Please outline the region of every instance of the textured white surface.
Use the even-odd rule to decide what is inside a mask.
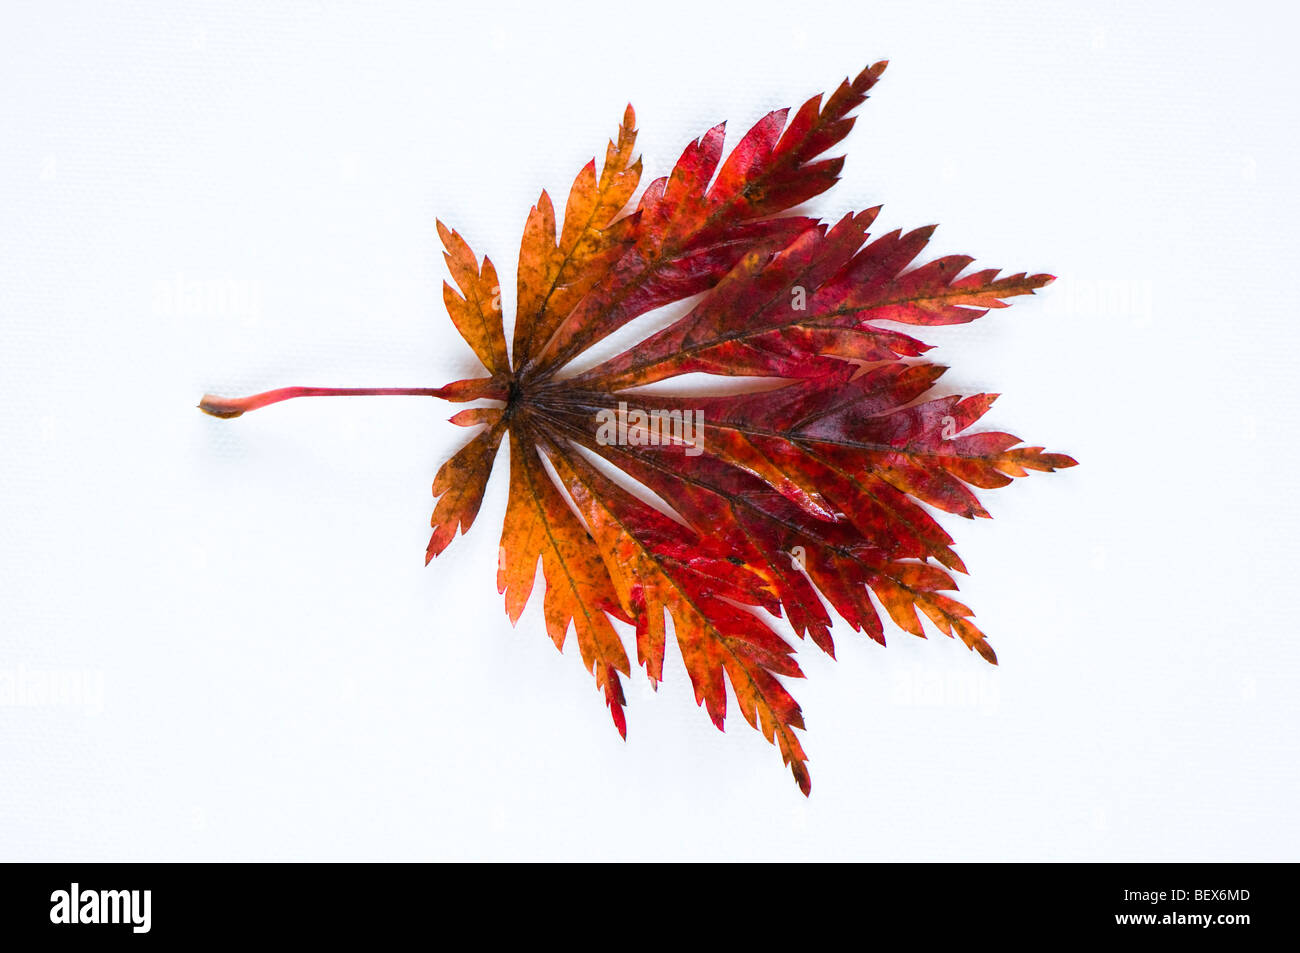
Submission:
[[[1287,290],[1296,246],[1294,10],[1275,4],[749,3],[731,14],[702,5],[6,4],[0,16],[0,842],[1,859],[445,858],[1296,859],[1298,641],[1292,629],[1297,328]],[[512,631],[493,583],[505,483],[501,460],[475,530],[424,569],[432,473],[463,437],[440,402],[416,399],[297,402],[224,423],[193,409],[201,392],[237,394],[290,384],[434,386],[476,370],[441,308],[436,215],[497,261],[510,299],[524,213],[543,186],[560,195],[634,102],[648,177],[665,173],[685,142],[722,118],[735,135],[771,107],[795,104],[880,57],[893,62],[848,141],[845,180],[810,209],[826,218],[885,202],[878,230],[942,222],[932,249],[1061,276],[1045,293],[970,326],[930,332],[951,387],[1004,393],[987,423],[1077,456],[1083,466],[985,495],[995,521],[946,521],[974,575],[962,587],[1003,661],[995,671],[952,641],[893,635],[888,651],[838,628],[839,662],[803,652],[813,798],[801,798],[773,750],[735,716],[722,736],[695,706],[678,659],[657,696],[632,679],[629,742],[620,742],[571,644],[562,657],[545,637],[536,601]],[[34,699],[14,685],[55,678],[68,696]]]

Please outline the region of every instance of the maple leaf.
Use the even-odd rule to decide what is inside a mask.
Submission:
[[[615,622],[634,626],[637,663],[656,686],[662,677],[669,623],[698,702],[722,729],[729,683],[744,719],[776,745],[805,795],[810,791],[800,709],[782,679],[803,677],[791,645],[759,610],[786,617],[794,633],[834,655],[829,606],[855,630],[885,644],[880,606],[898,628],[924,638],[923,617],[994,664],[997,658],[967,607],[952,597],[954,572],[967,571],[931,508],[970,518],[989,516],[970,488],[1002,487],[1019,475],[1074,466],[1075,460],[998,432],[968,432],[991,406],[995,395],[927,396],[945,368],[923,361],[929,346],[890,325],[934,326],[969,322],[1051,282],[1050,275],[967,270],[971,258],[950,255],[916,266],[934,228],[868,236],[878,209],[847,215],[832,225],[787,213],[837,181],[843,157],[824,157],[855,124],[851,116],[884,71],[882,61],[790,114],[780,109],[761,119],[724,158],[722,124],[687,145],[670,174],[647,185],[635,209],[625,214],[641,177],[630,105],[598,171],[594,160],[581,169],[569,192],[561,225],[545,191],[527,217],[521,242],[512,346],[507,348],[497,271],[456,232],[437,223],[453,285],[443,284],[446,310],[487,375],[428,389],[287,388],[239,400],[205,397],[201,409],[224,418],[297,396],[410,394],[495,403],[460,411],[451,421],[478,431],[437,473],[427,563],[474,524],[500,445],[510,446],[509,491],[496,580],[511,622],[519,621],[542,567],[545,630],[561,650],[571,630],[621,735],[627,737],[622,679],[632,667]],[[580,373],[565,373],[572,360],[640,315],[706,292],[684,316],[634,346]],[[653,396],[637,388],[690,373],[775,378],[778,387],[709,398]]]

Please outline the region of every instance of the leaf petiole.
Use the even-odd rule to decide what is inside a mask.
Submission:
[[[443,397],[447,395],[444,388],[344,388],[285,387],[241,398],[226,398],[205,394],[197,408],[210,415],[221,418],[236,418],[247,412],[279,402],[300,397],[343,396],[418,396]]]

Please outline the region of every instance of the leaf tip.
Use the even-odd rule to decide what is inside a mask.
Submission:
[[[794,761],[791,765],[791,769],[796,782],[802,794],[806,797],[810,796],[811,788],[811,782],[810,775],[804,762],[798,761]]]
[[[883,207],[882,205],[877,205],[858,213],[854,218],[855,223],[864,231],[872,225],[878,216]]]

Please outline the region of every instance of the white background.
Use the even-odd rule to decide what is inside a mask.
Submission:
[[[472,858],[1296,859],[1298,639],[1294,627],[1296,400],[1296,13],[1279,3],[746,3],[732,8],[685,4],[13,4],[0,15],[0,849],[3,859]],[[1077,456],[1082,466],[983,495],[994,521],[945,520],[973,574],[961,587],[1002,660],[994,670],[954,641],[893,633],[887,650],[839,626],[839,661],[801,651],[813,797],[803,799],[771,747],[735,716],[721,735],[695,706],[678,658],[658,694],[631,680],[628,742],[620,741],[571,643],[562,656],[545,636],[537,598],[512,630],[493,582],[507,462],[500,459],[478,525],[429,568],[422,566],[435,468],[467,435],[444,421],[454,407],[421,398],[299,401],[225,423],[193,409],[204,391],[235,395],[285,385],[436,386],[477,370],[441,308],[440,217],[498,263],[510,302],[520,228],[540,188],[559,196],[635,103],[648,179],[666,172],[686,141],[726,118],[733,138],[771,107],[795,105],[881,57],[892,61],[846,144],[845,179],[809,209],[827,219],[884,202],[876,231],[941,222],[933,253],[972,253],[983,265],[1057,273],[1054,286],[970,326],[929,331],[950,388],[1005,394],[985,423]],[[44,679],[82,689],[42,699],[19,687]]]

